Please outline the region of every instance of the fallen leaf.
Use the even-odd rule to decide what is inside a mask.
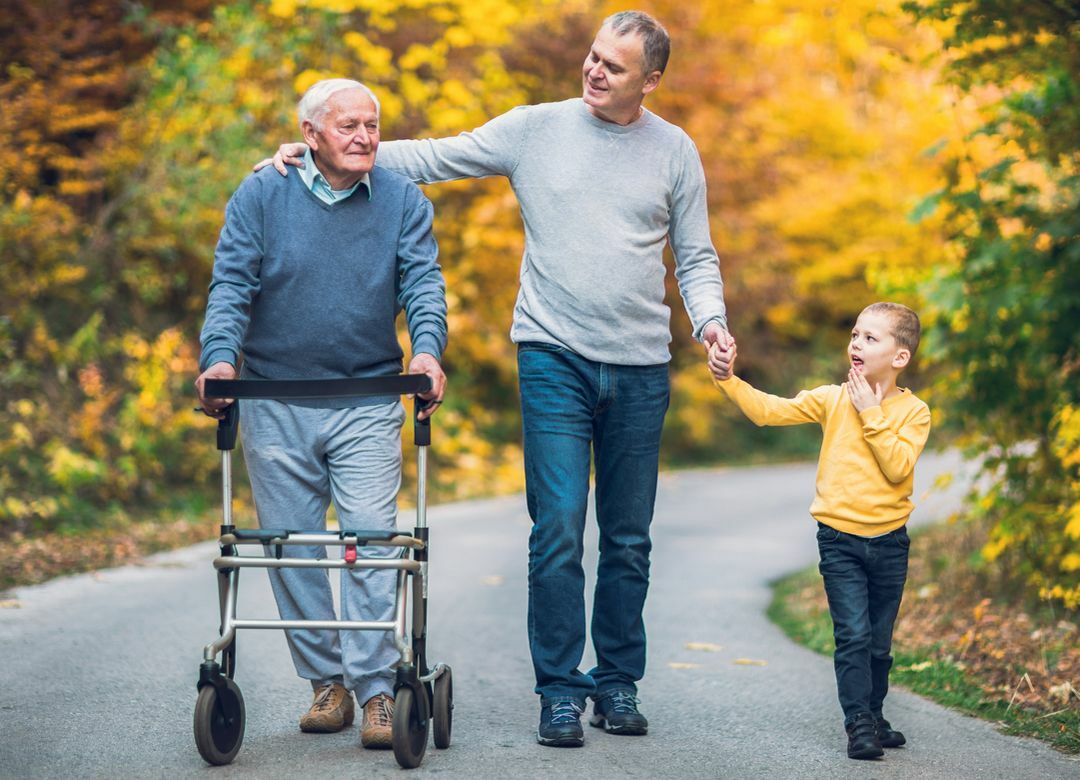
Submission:
[[[0,609],[17,609],[21,608],[21,603],[16,599],[7,599],[5,600],[0,600]]]
[[[722,650],[723,646],[717,644],[705,642],[690,642],[685,645],[685,649],[694,651],[711,652],[718,652]]]
[[[505,583],[505,577],[498,575],[491,575],[485,577],[481,580],[482,584],[490,586],[499,586]]]
[[[701,665],[696,663],[680,662],[669,662],[668,667],[672,669],[683,670],[695,669],[700,668]]]
[[[757,659],[738,658],[733,661],[734,664],[748,666],[767,666],[768,661]]]
[[[1068,680],[1058,685],[1051,686],[1049,689],[1049,694],[1051,698],[1058,701],[1063,704],[1068,704],[1070,697],[1075,696],[1080,700],[1080,695]]]
[[[919,588],[916,594],[917,598],[924,599],[932,598],[939,593],[939,586],[935,583],[929,583]]]

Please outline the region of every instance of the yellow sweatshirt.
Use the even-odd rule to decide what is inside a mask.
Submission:
[[[816,422],[823,427],[823,440],[819,458],[815,497],[809,511],[816,520],[840,531],[861,536],[875,536],[889,532],[905,525],[913,507],[911,500],[914,466],[928,438],[931,421],[930,408],[907,389],[862,412],[857,412],[843,386],[827,385],[801,392],[792,400],[760,392],[736,376],[728,380],[714,381],[751,421],[758,425],[789,425]]]

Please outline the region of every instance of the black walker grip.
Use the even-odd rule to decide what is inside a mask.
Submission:
[[[429,416],[423,420],[419,419],[419,414],[426,409],[432,406],[432,402],[417,395],[414,399],[414,442],[415,446],[430,446],[431,442],[431,420]]]
[[[234,402],[224,409],[223,408],[224,417],[219,419],[217,429],[217,448],[222,451],[231,450],[235,448],[239,425],[238,400]]]

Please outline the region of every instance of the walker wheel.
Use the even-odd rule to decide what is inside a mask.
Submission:
[[[406,685],[397,690],[395,696],[395,706],[392,727],[392,744],[395,757],[400,766],[404,768],[414,768],[419,766],[423,759],[427,745],[430,723],[426,696],[416,697],[412,688]]]
[[[199,692],[194,713],[194,733],[197,749],[204,760],[213,765],[224,765],[230,763],[238,753],[242,743],[245,726],[245,705],[239,688],[232,679],[223,678],[224,684],[220,687],[213,684],[204,685]]]
[[[432,710],[434,746],[439,749],[445,749],[449,747],[451,742],[453,711],[453,686],[451,669],[447,666],[442,674],[435,679]]]

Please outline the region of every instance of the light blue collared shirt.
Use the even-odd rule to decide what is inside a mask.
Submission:
[[[333,190],[325,177],[319,170],[314,161],[310,147],[305,153],[304,160],[304,167],[300,169],[301,178],[312,193],[325,203],[330,204],[346,199],[352,195],[360,184],[364,184],[367,190],[369,202],[372,196],[370,178],[367,173],[356,183],[351,187],[345,190]]]

